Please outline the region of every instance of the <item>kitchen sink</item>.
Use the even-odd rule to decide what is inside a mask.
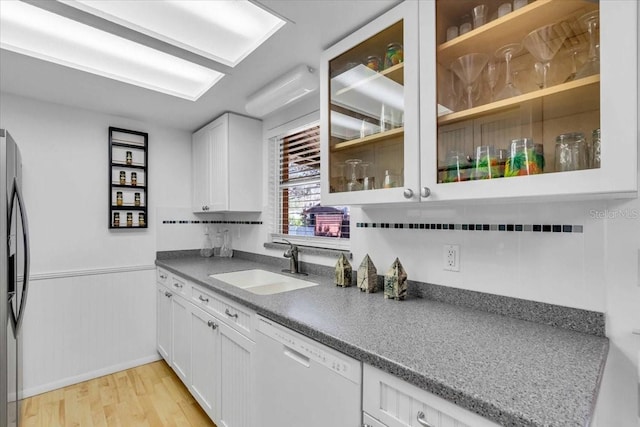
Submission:
[[[259,269],[253,269],[226,273],[215,274],[208,276],[228,284],[248,291],[258,295],[270,295],[315,286],[317,283],[299,279],[291,276],[271,272]]]

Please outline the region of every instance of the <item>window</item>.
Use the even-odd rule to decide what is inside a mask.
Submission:
[[[347,207],[329,206],[322,206],[320,202],[320,129],[318,123],[312,123],[290,131],[271,140],[274,173],[272,198],[275,211],[273,229],[273,240],[285,238],[296,243],[311,246],[338,248],[348,248],[349,228],[349,211]]]

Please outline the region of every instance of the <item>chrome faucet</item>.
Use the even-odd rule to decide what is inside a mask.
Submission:
[[[284,254],[283,254],[285,258],[290,258],[290,267],[289,271],[283,270],[293,274],[300,274],[299,269],[298,247],[287,240],[283,239],[286,243],[290,245],[290,246]]]

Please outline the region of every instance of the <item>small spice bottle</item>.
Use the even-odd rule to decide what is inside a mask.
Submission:
[[[144,227],[145,225],[145,214],[143,213],[139,213],[138,216],[138,226],[140,227]]]
[[[127,215],[127,227],[132,227],[133,225],[133,214],[130,212],[128,212]]]
[[[120,225],[120,217],[119,212],[115,212],[113,215],[113,226],[115,227],[119,227]]]
[[[120,185],[125,185],[126,183],[126,172],[124,171],[120,171],[119,175],[119,179]]]
[[[141,199],[140,198],[140,193],[136,192],[134,195],[134,205],[136,206],[140,206]]]
[[[122,206],[123,204],[123,193],[120,191],[119,190],[116,194],[116,205],[118,206]]]
[[[127,165],[131,165],[132,163],[132,152],[130,151],[126,151],[126,163]]]
[[[135,172],[131,172],[131,185],[133,186],[137,186],[137,173]]]

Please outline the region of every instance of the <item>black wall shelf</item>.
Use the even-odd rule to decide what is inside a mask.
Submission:
[[[148,133],[112,127],[109,128],[109,229],[148,229]],[[131,184],[133,178],[137,181],[136,185]],[[139,205],[135,205],[137,197]],[[120,182],[124,178],[124,184]]]

